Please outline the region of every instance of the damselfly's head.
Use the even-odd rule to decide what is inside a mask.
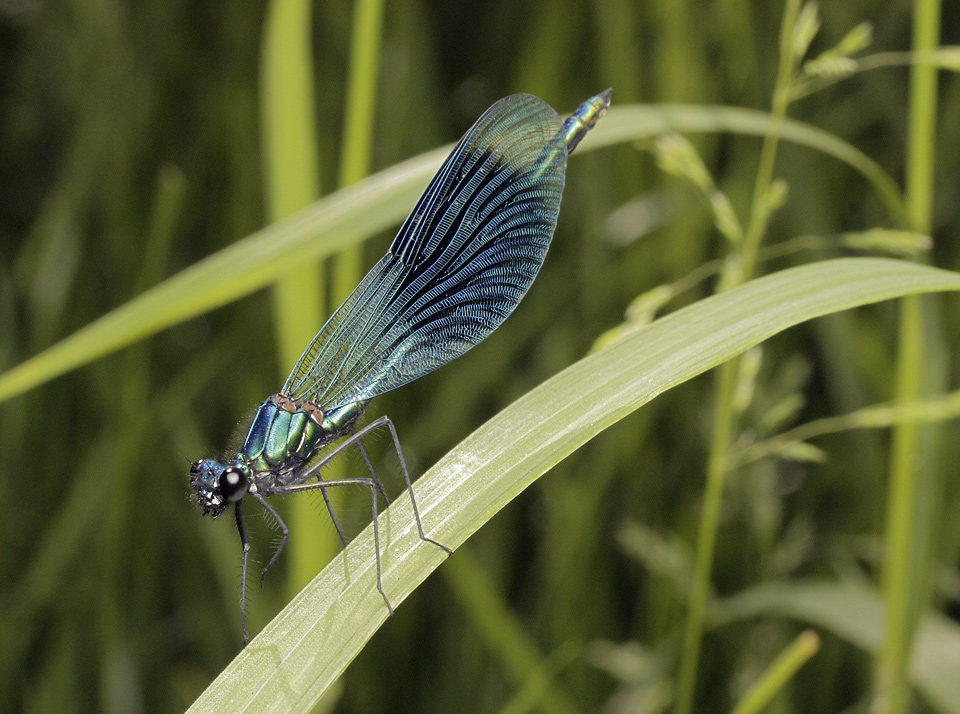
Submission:
[[[249,468],[241,462],[225,465],[211,459],[205,459],[192,463],[190,471],[190,482],[197,495],[198,503],[203,512],[215,518],[220,515],[229,503],[240,500],[247,492],[249,485]]]

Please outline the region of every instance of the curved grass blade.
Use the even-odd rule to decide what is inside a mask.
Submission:
[[[289,219],[271,225],[198,262],[110,312],[37,355],[0,374],[0,402],[159,331],[229,303],[274,282],[292,268],[334,254],[400,222],[451,147],[447,146],[407,161],[324,198]],[[768,130],[769,114],[728,107],[702,107],[675,105],[613,107],[579,152],[656,135],[665,131],[724,132],[763,135]],[[895,183],[880,167],[856,148],[827,133],[796,121],[786,120],[780,128],[782,138],[831,155],[853,167],[869,180],[896,220],[903,214],[902,200]]]
[[[524,396],[473,433],[416,482],[421,516],[431,523],[432,535],[452,547],[458,546],[543,473],[606,428],[667,389],[704,372],[782,330],[815,317],[908,294],[960,289],[960,274],[889,259],[846,258],[791,269],[753,281],[676,312],[584,358]],[[367,528],[312,581],[232,662],[189,711],[248,712],[307,712],[332,680],[341,673],[387,617],[375,585],[372,528]],[[400,499],[381,516],[382,578],[398,604],[443,561],[443,553],[420,542],[408,499]]]
[[[591,132],[591,149],[636,139],[641,136],[656,136],[667,132],[690,133],[724,133],[763,136],[769,131],[770,115],[765,112],[734,107],[660,104],[656,105],[632,105],[613,108],[597,131]],[[807,124],[787,119],[777,128],[781,140],[812,148],[846,163],[868,179],[883,202],[893,222],[899,227],[909,227],[902,193],[893,178],[867,155],[832,134]]]

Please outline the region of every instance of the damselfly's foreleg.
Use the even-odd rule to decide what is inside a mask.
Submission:
[[[277,546],[273,555],[262,572],[260,582],[262,588],[265,575],[277,560],[284,546],[289,534],[289,530],[283,521],[276,512],[259,493],[253,492],[249,493],[266,511],[274,520],[280,528],[282,533],[280,542]]]
[[[235,513],[237,526],[241,541],[242,547],[241,584],[240,604],[242,633],[244,646],[248,643],[249,639],[246,624],[245,602],[246,582],[246,576],[248,557],[250,546],[246,535],[241,512],[241,500],[235,502]]]

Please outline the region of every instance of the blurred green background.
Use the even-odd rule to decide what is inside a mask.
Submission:
[[[381,23],[354,36],[354,5],[323,0],[302,6],[299,37],[278,35],[289,50],[304,38],[307,64],[270,66],[268,19],[283,3],[149,0],[1,1],[0,12],[0,372],[12,368],[184,268],[362,176],[457,139],[492,101],[515,91],[535,93],[563,114],[610,85],[615,105],[679,103],[769,109],[778,66],[783,3],[736,0],[387,1]],[[391,233],[367,240],[353,258],[292,271],[285,287],[262,290],[173,327],[0,403],[0,538],[0,710],[31,712],[163,712],[184,710],[239,650],[239,547],[232,519],[204,520],[189,497],[188,461],[225,453],[243,417],[276,390],[327,310],[383,254]],[[677,675],[703,499],[716,386],[710,374],[671,390],[580,449],[493,519],[397,610],[320,704],[339,712],[660,712],[678,707]],[[880,699],[884,543],[889,533],[889,428],[843,431],[814,441],[823,453],[780,454],[731,469],[724,490],[693,711],[728,712],[769,664],[807,627],[819,633],[821,648],[769,705],[777,712],[890,711]],[[450,366],[377,400],[371,413],[392,416],[414,477],[501,408],[588,352],[637,296],[729,254],[707,200],[685,175],[662,171],[663,149],[645,142],[576,153],[570,161],[558,230],[540,277],[516,313],[482,345]],[[898,306],[884,303],[791,329],[739,363],[743,406],[731,442],[742,445],[798,424],[892,400],[897,369]],[[943,416],[935,430],[922,430],[910,557],[915,566],[910,611],[933,620],[940,647],[960,643],[958,426]],[[849,166],[809,148],[784,143],[774,168],[789,190],[763,238],[769,246],[803,235],[823,237],[814,247],[761,263],[759,273],[851,252],[835,236],[896,224],[870,184]],[[909,68],[896,65],[859,73],[790,104],[788,115],[849,141],[902,185],[907,171]],[[935,108],[934,179],[927,216],[935,244],[920,259],[951,270],[959,268],[960,82],[943,71]],[[260,589],[250,577],[250,632],[257,632],[338,547],[321,505],[307,501],[305,514],[277,505],[293,525],[292,546]],[[868,54],[910,50],[913,5],[905,1],[823,1],[809,56],[831,49],[863,21],[874,27]],[[746,223],[762,140],[732,132],[689,135],[718,188]],[[926,390],[946,393],[957,381],[957,300],[924,301]],[[960,712],[950,668],[909,701],[920,711]],[[344,132],[346,96],[363,95],[356,72],[366,56],[372,113],[357,104]],[[249,518],[255,558],[263,564],[276,534],[258,517]],[[364,525],[365,495],[354,492],[340,502],[353,531]],[[712,278],[682,292],[667,309],[694,302],[717,289]],[[940,30],[942,45],[957,41],[960,15],[946,5]],[[306,101],[291,109],[266,91],[290,81]],[[300,174],[282,163],[284,141]]]

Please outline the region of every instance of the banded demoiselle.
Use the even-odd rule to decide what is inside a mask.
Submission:
[[[420,538],[450,552],[449,548],[425,536],[395,426],[386,415],[358,428],[366,405],[372,398],[422,376],[463,354],[495,330],[520,302],[540,269],[555,229],[564,182],[567,156],[609,107],[610,89],[583,103],[565,123],[543,100],[528,94],[509,95],[489,108],[455,146],[401,227],[389,250],[330,318],[304,352],[281,390],[260,405],[241,449],[228,464],[205,458],[192,464],[189,478],[203,512],[217,518],[232,502],[242,546],[241,624],[245,644],[248,640],[244,594],[249,546],[241,510],[243,496],[251,496],[278,525],[283,535],[261,576],[261,581],[281,553],[289,531],[266,497],[319,488],[341,540],[347,544],[327,497],[328,487],[359,486],[370,490],[377,572],[377,587],[391,615],[394,611],[381,585],[377,493],[387,498],[361,441],[375,429],[389,428],[409,493]],[[322,480],[322,467],[352,445],[361,452],[371,476]]]

